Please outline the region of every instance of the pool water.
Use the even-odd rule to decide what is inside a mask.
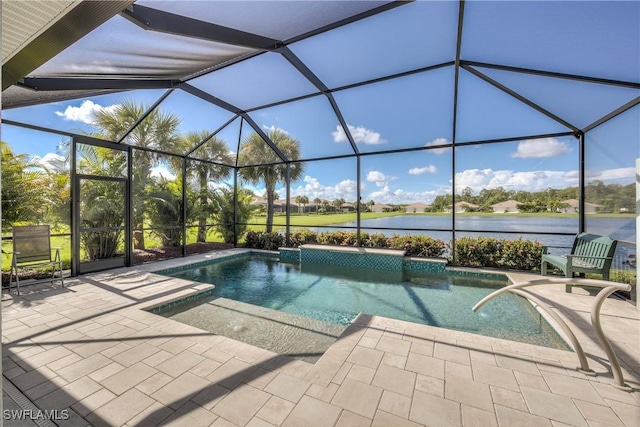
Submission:
[[[171,276],[215,285],[212,296],[198,303],[174,308],[169,317],[183,313],[179,321],[189,323],[189,311],[218,298],[228,299],[330,324],[347,325],[360,313],[375,315],[549,347],[567,349],[567,345],[534,308],[525,299],[512,294],[503,295],[485,304],[476,314],[470,308],[487,295],[508,283],[503,281],[453,274],[440,274],[416,272],[407,273],[366,270],[307,263],[301,264],[284,263],[272,258],[254,256],[209,264],[171,273]],[[197,317],[208,317],[199,310]]]

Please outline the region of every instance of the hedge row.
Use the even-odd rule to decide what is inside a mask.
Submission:
[[[543,248],[540,242],[520,239],[516,240],[511,240],[481,237],[477,238],[462,237],[456,240],[455,251],[455,257],[456,265],[478,267],[491,267],[533,271],[539,270]],[[451,255],[452,244],[447,244],[442,240],[420,235],[394,235],[390,237],[380,233],[372,234],[361,232],[362,247],[376,247],[381,248],[404,249],[407,256],[420,257],[444,257],[449,254],[449,262],[453,259]],[[356,232],[339,231],[316,233],[309,230],[297,230],[290,234],[289,246],[296,247],[305,244],[321,244],[351,246],[356,246],[357,242]],[[274,232],[270,233],[249,231],[246,236],[246,247],[259,249],[276,250],[285,244],[285,239],[283,235]]]

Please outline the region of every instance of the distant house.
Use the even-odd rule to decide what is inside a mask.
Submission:
[[[405,212],[408,213],[423,213],[428,206],[428,205],[418,202],[406,206],[405,208]]]
[[[579,213],[579,201],[576,199],[569,199],[561,202],[569,206],[561,209],[562,212],[567,213]],[[585,202],[584,206],[585,214],[593,214],[597,212],[597,210],[601,205]]]
[[[376,203],[371,207],[372,212],[387,212],[391,210],[392,208],[392,206],[388,206],[390,205]]]
[[[521,203],[514,200],[508,200],[503,202],[502,202],[491,205],[492,208],[495,213],[519,213],[519,206]]]
[[[342,206],[341,208],[342,212],[351,212],[356,210],[355,203],[345,202]]]
[[[458,213],[467,212],[467,211],[479,208],[479,205],[467,202],[456,202],[454,206],[455,212]],[[445,209],[445,212],[451,212],[451,208],[449,207]]]

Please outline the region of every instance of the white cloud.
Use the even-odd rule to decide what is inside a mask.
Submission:
[[[425,173],[430,173],[434,174],[437,173],[438,169],[434,165],[430,165],[421,168],[415,167],[408,170],[408,173],[412,175],[421,175]]]
[[[104,107],[89,100],[84,100],[79,107],[67,106],[64,112],[56,111],[55,114],[67,121],[78,121],[87,124],[94,124],[94,113],[101,111],[106,111],[113,112],[117,107],[117,105],[112,105]]]
[[[324,185],[319,182],[317,178],[307,175],[304,179],[304,184],[296,187],[292,185],[291,190],[291,197],[294,198],[299,195],[306,195],[311,202],[316,198],[326,199],[331,201],[339,198],[343,198],[347,201],[355,201],[357,197],[357,181],[348,179],[341,181],[334,185]],[[277,190],[282,199],[287,191],[283,188]]]
[[[400,189],[393,189],[386,185],[384,187],[376,191],[370,193],[363,197],[363,200],[373,200],[377,203],[392,204],[409,204],[419,202],[427,204],[431,203],[437,195],[445,194],[445,191],[439,190],[435,190],[419,192],[407,191]]]
[[[591,171],[589,170],[585,172],[586,177],[590,180],[600,180],[604,181],[621,180],[629,181],[630,184],[635,177],[636,170],[633,166],[628,168],[619,168],[600,171]]]
[[[70,165],[66,162],[66,158],[58,154],[49,152],[43,157],[35,156],[34,160],[46,168],[51,171],[58,171],[69,170]]]
[[[387,141],[381,137],[380,133],[374,131],[361,126],[356,127],[351,125],[347,125],[350,133],[357,144],[361,142],[368,145],[374,145],[385,144]],[[332,132],[332,135],[335,142],[348,142],[348,139],[341,124],[336,126],[336,131]]]
[[[437,138],[434,140],[426,143],[425,146],[426,147],[445,145],[451,144],[452,143],[445,138]],[[451,150],[451,148],[449,147],[445,147],[443,148],[438,148],[430,150],[428,151],[431,153],[437,154],[438,155],[442,154]]]
[[[279,127],[277,127],[273,125],[270,126],[262,125],[262,128],[267,131],[270,132],[279,131],[285,134],[285,135],[289,135],[289,132]]]
[[[512,153],[510,157],[519,158],[544,158],[561,156],[571,151],[568,143],[559,141],[555,138],[543,138],[541,139],[526,140],[519,143],[516,152]]]
[[[370,171],[367,173],[366,180],[369,182],[373,182],[375,183],[377,187],[381,187],[385,185],[390,181],[396,179],[396,177],[388,176],[387,176],[380,172],[373,170],[375,171]]]
[[[470,187],[475,192],[485,189],[490,189],[502,187],[508,190],[514,190],[539,191],[549,188],[564,188],[570,186],[576,186],[578,183],[578,176],[572,171],[538,171],[516,172],[509,170],[501,170],[495,171],[491,169],[469,169],[455,174],[456,186],[456,191],[459,192],[466,187]]]

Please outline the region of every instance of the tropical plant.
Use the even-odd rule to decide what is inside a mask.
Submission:
[[[303,195],[298,195],[300,196],[296,196],[295,200],[298,205],[298,211],[300,214],[300,206],[302,203],[303,207],[302,213],[304,213],[306,209],[306,206],[309,202],[309,200],[307,196]]]
[[[219,187],[210,194],[211,203],[215,224],[212,228],[221,235],[225,243],[234,243],[234,238],[240,239],[246,233],[248,226],[246,225],[253,212],[254,208],[251,204],[253,197],[252,191],[248,189],[238,189],[237,196],[234,201],[234,191],[227,187]],[[234,209],[234,203],[235,201],[235,212]]]
[[[343,205],[344,205],[345,201],[343,198],[337,198],[339,199],[335,199],[332,203],[334,207],[335,206],[337,211],[340,212]]]
[[[267,209],[266,228],[267,233],[271,232],[273,227],[274,199],[275,188],[278,182],[286,182],[287,166],[268,145],[257,133],[251,133],[242,143],[239,154],[239,164],[256,165],[240,169],[239,173],[242,178],[253,184],[263,182],[266,188]],[[285,132],[279,129],[275,129],[269,132],[268,137],[288,160],[296,160],[300,158],[300,142]],[[289,163],[289,175],[291,180],[297,180],[302,176],[305,166],[303,162]]]
[[[183,233],[183,214],[182,183],[180,179],[171,181],[161,177],[155,185],[148,195],[148,207],[147,211],[153,234],[157,235],[161,240],[163,246],[177,247],[182,245]],[[188,208],[193,202],[194,195],[190,193],[187,197]]]
[[[2,223],[2,230],[6,231],[14,224],[20,222],[37,222],[41,220],[43,215],[43,209],[46,205],[45,201],[48,178],[47,171],[43,166],[26,154],[15,154],[11,146],[7,143],[1,141],[0,145],[1,157],[1,174],[2,178],[1,195]]]
[[[178,116],[170,113],[164,113],[157,108],[147,115],[128,135],[125,140],[128,144],[138,147],[177,152],[180,140],[176,132],[181,121]],[[99,129],[98,136],[109,140],[116,141],[128,131],[149,108],[144,104],[138,104],[134,101],[125,101],[111,109],[102,109],[94,113],[93,124]],[[151,183],[151,169],[156,155],[153,151],[136,150],[134,154],[136,163],[133,169],[132,204],[132,222],[134,230],[140,230],[144,229],[146,192]],[[145,249],[144,234],[139,231],[134,234],[134,249]]]
[[[314,205],[315,203],[316,214],[318,214],[318,212],[319,208],[322,203],[322,200],[318,197],[316,197],[313,201]]]
[[[232,159],[228,145],[225,141],[214,136],[209,139],[202,145],[196,151],[198,158],[207,162],[191,161],[189,165],[188,172],[195,177],[198,193],[198,198],[194,207],[195,213],[198,223],[197,242],[205,242],[207,231],[207,221],[214,212],[211,197],[213,193],[209,189],[207,184],[211,181],[216,182],[228,178],[231,174],[231,168],[209,162],[213,162],[227,164],[231,164]],[[210,135],[209,131],[203,130],[199,132],[191,132],[182,137],[186,147],[194,147],[205,139]]]

